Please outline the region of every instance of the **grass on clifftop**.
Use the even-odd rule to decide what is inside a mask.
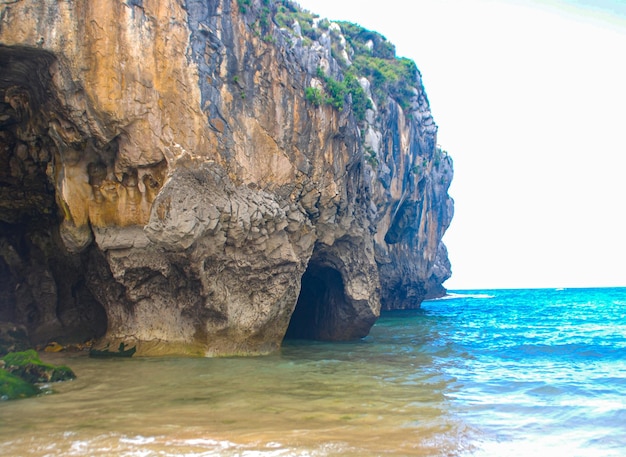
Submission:
[[[326,19],[322,19],[316,14],[304,10],[294,2],[289,0],[280,0],[275,3],[274,23],[280,27],[294,31],[296,21],[299,25],[304,44],[309,45],[320,38],[323,33],[330,33],[332,54],[344,72],[339,78],[323,76],[325,96],[310,90],[306,93],[307,100],[316,105],[325,103],[341,110],[348,95],[351,95],[353,112],[359,121],[364,119],[366,109],[371,107],[370,102],[358,81],[359,77],[365,77],[369,80],[373,98],[378,105],[384,105],[388,96],[392,97],[405,110],[409,109],[419,80],[419,72],[415,63],[410,59],[396,56],[396,47],[380,34],[353,23],[345,21],[337,21],[346,42],[346,51],[351,63],[345,60],[338,46],[340,41],[339,34],[330,27],[331,23]]]
[[[395,46],[378,33],[366,29],[358,25],[349,22],[341,21],[339,24],[346,40],[353,52],[351,69],[357,75],[364,76],[370,81],[375,99],[379,102],[388,94],[393,98],[405,109],[409,109],[411,99],[414,95],[419,73],[416,64],[410,59],[396,56]]]

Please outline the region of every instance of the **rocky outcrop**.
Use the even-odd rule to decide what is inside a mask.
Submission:
[[[206,355],[268,353],[278,348],[284,337],[340,340],[364,337],[382,309],[417,307],[426,296],[442,293],[441,284],[451,274],[442,237],[452,217],[452,202],[447,193],[452,175],[452,160],[437,146],[435,126],[417,68],[410,60],[397,58],[392,45],[379,35],[351,24],[324,21],[286,1],[198,0],[149,2],[140,0],[88,2],[18,0],[0,5],[0,191],[0,275],[3,286],[0,319],[26,326],[33,342],[98,336],[100,347],[135,347],[137,355],[183,354]]]
[[[57,382],[76,379],[76,375],[68,366],[56,366],[48,363],[42,362],[37,353],[33,349],[21,352],[11,352],[0,358],[0,401],[30,397],[46,391],[37,387],[42,383]]]

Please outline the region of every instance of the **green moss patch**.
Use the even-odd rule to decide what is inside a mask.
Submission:
[[[54,382],[75,379],[76,376],[70,368],[66,366],[55,366],[41,361],[36,351],[32,350],[10,353],[6,355],[2,358],[5,364],[5,370],[29,383]]]
[[[10,373],[0,368],[0,400],[6,400],[17,399],[30,397],[38,394],[40,391],[37,387]]]

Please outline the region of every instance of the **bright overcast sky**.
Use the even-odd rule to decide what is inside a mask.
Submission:
[[[438,142],[451,153],[456,168],[450,192],[455,201],[455,217],[444,239],[452,262],[453,277],[444,284],[450,289],[516,287],[553,287],[626,286],[626,77],[626,2],[619,0],[540,1],[536,0],[300,0],[302,7],[329,19],[349,20],[381,33],[396,45],[398,54],[413,59],[420,69],[436,123],[439,127]]]

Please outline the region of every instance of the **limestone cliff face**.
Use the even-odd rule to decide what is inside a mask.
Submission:
[[[137,347],[137,355],[178,354],[210,355],[266,353],[276,349],[284,337],[342,340],[365,336],[382,309],[417,307],[427,295],[440,294],[451,269],[441,239],[452,217],[452,202],[447,193],[452,175],[452,160],[436,144],[436,129],[418,71],[412,62],[396,58],[392,46],[381,36],[352,25],[325,22],[285,1],[175,0],[109,0],[94,2],[61,0],[20,0],[0,5],[0,191],[0,275],[3,287],[0,319],[26,325],[34,343],[56,338],[100,337],[99,347],[117,348],[120,342]]]

